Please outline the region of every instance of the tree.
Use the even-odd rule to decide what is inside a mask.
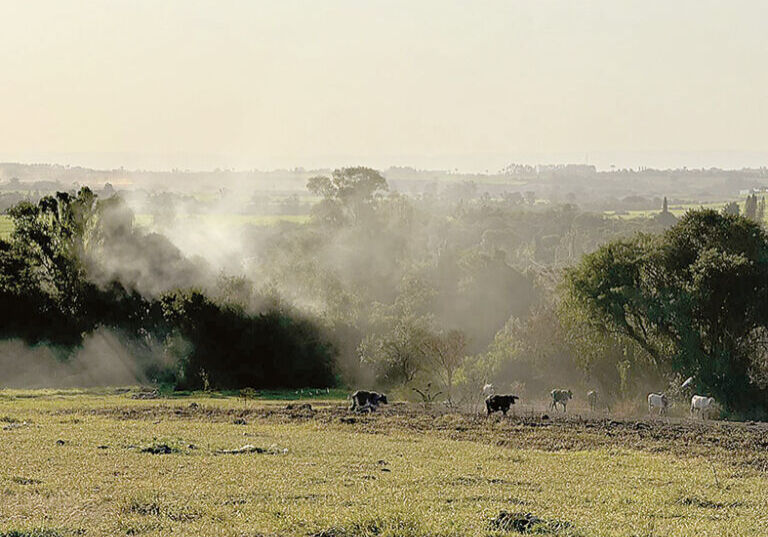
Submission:
[[[335,224],[346,222],[356,223],[372,212],[374,206],[388,188],[387,182],[379,172],[370,168],[361,167],[335,169],[331,177],[323,176],[317,176],[309,179],[307,185],[308,190],[323,199],[313,209],[314,215],[322,221]]]
[[[423,350],[427,360],[433,367],[445,389],[448,400],[451,401],[455,374],[462,364],[466,355],[465,353],[467,344],[465,336],[461,331],[452,330],[445,333],[434,333],[426,335],[422,343]]]
[[[511,317],[504,326],[495,336],[486,353],[487,360],[494,374],[485,382],[492,381],[501,385],[514,385],[528,394],[533,394],[547,392],[560,383],[572,381],[580,372],[575,363],[574,355],[557,316],[555,305],[552,300],[545,300],[531,310],[530,314],[521,318]]]
[[[765,305],[768,294],[768,237],[759,225],[750,219],[703,209],[689,212],[675,225],[661,236],[638,235],[631,239],[609,243],[583,258],[580,264],[568,272],[565,281],[565,294],[577,303],[583,315],[595,326],[605,326],[617,335],[631,339],[657,362],[678,373],[695,376],[698,391],[711,394],[731,410],[745,412],[768,410],[768,392],[753,381],[756,352],[768,324],[768,309]]]
[[[412,315],[407,315],[396,320],[391,329],[386,332],[367,336],[360,344],[358,351],[362,362],[373,366],[380,382],[390,385],[407,384],[413,381],[418,373],[424,370],[425,364],[425,342],[429,335],[425,320]]]
[[[31,269],[39,287],[61,303],[64,308],[74,315],[80,305],[79,295],[85,278],[85,268],[84,261],[86,249],[96,217],[96,197],[89,189],[84,187],[74,196],[65,192],[57,192],[55,196],[45,196],[36,205],[28,202],[23,202],[12,208],[9,213],[15,223],[12,239],[21,256],[31,265]]]
[[[261,388],[296,388],[310,386],[331,386],[334,382],[333,362],[335,349],[326,342],[317,328],[307,321],[290,316],[283,312],[275,311],[252,315],[244,313],[240,308],[219,304],[194,289],[170,292],[161,297],[160,302],[164,319],[172,329],[166,341],[166,351],[171,354],[180,371],[177,387],[183,389],[201,389],[208,383],[215,389],[256,387]]]

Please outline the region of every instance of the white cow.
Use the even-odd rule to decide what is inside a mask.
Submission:
[[[651,393],[648,396],[648,402],[649,414],[653,415],[655,409],[657,411],[659,416],[665,415],[668,407],[668,401],[665,394]]]
[[[716,402],[714,398],[704,396],[694,395],[691,400],[691,406],[690,408],[691,418],[693,418],[697,415],[701,418],[706,420],[708,417],[710,412],[715,409]]]
[[[495,388],[492,384],[488,383],[483,386],[482,392],[485,397],[487,397],[495,394]]]

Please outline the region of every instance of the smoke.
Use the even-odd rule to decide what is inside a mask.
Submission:
[[[2,386],[8,388],[22,388],[85,387],[144,384],[148,380],[144,375],[145,368],[135,352],[114,332],[101,328],[86,337],[82,344],[68,360],[62,361],[58,356],[55,348],[45,345],[31,347],[19,340],[0,341],[0,371],[2,371]]]
[[[249,313],[257,313],[277,303],[321,323],[341,354],[340,366],[346,378],[369,379],[372,372],[361,370],[359,344],[369,334],[387,329],[388,318],[407,315],[423,316],[438,332],[461,330],[466,336],[468,354],[488,353],[495,338],[512,318],[525,322],[550,289],[544,289],[533,273],[566,267],[607,239],[631,229],[629,224],[595,215],[588,217],[573,207],[538,207],[532,191],[529,202],[522,195],[494,197],[478,191],[474,183],[450,183],[423,196],[381,192],[362,201],[343,192],[316,206],[318,218],[308,225],[293,224],[265,225],[262,215],[275,213],[275,203],[283,203],[286,209],[305,211],[306,207],[295,194],[259,191],[256,184],[228,182],[226,189],[190,192],[195,186],[170,192],[121,192],[121,197],[101,199],[101,209],[85,243],[88,278],[105,287],[115,281],[151,300],[175,288],[198,288],[211,298],[241,305]],[[142,382],[146,363],[163,359],[161,349],[148,358],[144,350],[112,333],[101,330],[88,336],[79,350],[65,365],[56,360],[57,350],[41,347],[25,350],[19,342],[8,342],[0,370],[11,369],[21,385],[35,385],[36,377],[57,385]],[[513,333],[515,341],[525,338],[546,342],[552,339],[548,323],[542,323],[528,334]],[[557,356],[556,367],[571,358],[542,345],[544,354]],[[321,214],[335,202],[337,215]],[[13,353],[24,357],[11,366]],[[519,381],[514,372],[507,380]]]
[[[198,286],[211,280],[210,269],[201,258],[196,262],[190,259],[166,237],[158,233],[148,233],[136,227],[134,212],[118,199],[111,200],[103,206],[95,233],[86,252],[89,278],[96,283],[104,285],[114,281],[120,282],[127,289],[137,291],[148,298],[153,298],[172,288]]]

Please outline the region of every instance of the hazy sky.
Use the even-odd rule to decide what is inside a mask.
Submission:
[[[621,165],[656,164],[653,159],[680,159],[680,164],[768,165],[768,2],[762,0],[564,1],[333,0],[303,1],[61,1],[0,0],[0,160],[52,160],[96,166],[191,167],[229,166],[238,168],[361,163],[496,169],[511,161],[588,160],[604,167],[614,159]]]

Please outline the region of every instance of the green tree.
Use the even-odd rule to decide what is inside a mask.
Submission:
[[[379,172],[373,169],[364,167],[353,167],[334,170],[331,177],[323,176],[312,177],[308,180],[307,187],[309,191],[323,199],[312,209],[315,217],[328,223],[339,224],[346,222],[357,223],[372,213],[376,204],[384,193],[388,190],[387,182]]]
[[[36,204],[23,202],[12,208],[9,213],[14,222],[13,243],[23,257],[31,265],[32,273],[38,286],[60,302],[63,308],[75,315],[81,305],[80,295],[85,278],[85,253],[96,218],[96,196],[87,188],[82,188],[75,197],[63,191],[43,198]]]
[[[768,284],[768,238],[760,226],[749,219],[708,210],[688,211],[676,225],[660,236],[639,235],[629,240],[611,242],[585,257],[579,265],[568,272],[565,281],[565,292],[581,309],[582,313],[592,324],[608,326],[619,335],[633,340],[657,362],[676,372],[695,377],[698,391],[710,393],[732,410],[747,412],[757,408],[764,413],[768,408],[768,392],[753,381],[755,360],[761,338],[756,336],[765,332],[768,321]]]

